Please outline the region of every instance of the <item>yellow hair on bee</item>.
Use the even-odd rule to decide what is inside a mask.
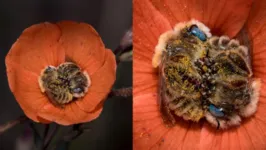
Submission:
[[[44,93],[46,91],[44,85],[44,81],[43,83],[42,76],[43,76],[45,71],[47,68],[48,67],[44,68],[41,72],[39,78],[38,76],[38,81],[41,92]],[[52,66],[47,66],[54,69],[58,69],[56,67]]]

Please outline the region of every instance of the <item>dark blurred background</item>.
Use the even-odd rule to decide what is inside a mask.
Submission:
[[[132,21],[132,0],[61,0],[56,1],[52,0],[25,0],[21,1],[17,0],[1,0],[0,3],[0,96],[0,125],[14,119],[24,114],[17,103],[9,89],[7,81],[4,59],[8,51],[24,29],[34,24],[46,21],[55,22],[61,20],[72,20],[91,24],[100,34],[107,48],[115,49],[118,45],[120,40],[127,29],[131,27]],[[103,112],[99,118],[93,122],[87,123],[91,130],[92,131],[85,133],[75,140],[70,145],[70,150],[83,150],[106,149],[123,150],[132,149],[132,97],[128,98],[114,98],[108,99],[105,103]],[[17,126],[0,135],[0,150],[11,150],[15,149],[15,142],[17,137],[20,136],[24,128],[23,124]],[[132,62],[123,62],[118,66],[117,79],[118,79],[115,84],[115,88],[119,88],[132,86]]]

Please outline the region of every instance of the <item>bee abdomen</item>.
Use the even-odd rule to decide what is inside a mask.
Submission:
[[[177,116],[182,117],[186,120],[196,121],[196,122],[200,120],[203,116],[204,118],[204,112],[201,106],[201,104],[199,100],[190,99],[183,97],[179,98],[178,98],[173,101],[169,103],[169,107]]]
[[[215,36],[211,37],[208,41],[208,42],[212,48],[218,50],[222,50],[235,49],[239,47],[240,46],[239,41],[238,41],[234,39],[230,40],[230,38],[226,36],[216,37],[218,36]]]

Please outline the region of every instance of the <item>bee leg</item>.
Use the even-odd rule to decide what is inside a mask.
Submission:
[[[220,126],[220,123],[218,119],[216,117],[217,124],[217,128],[215,129],[219,130]]]

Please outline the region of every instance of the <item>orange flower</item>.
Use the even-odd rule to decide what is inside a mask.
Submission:
[[[111,50],[106,49],[100,37],[93,27],[87,24],[68,21],[64,21],[55,24],[47,23],[36,24],[24,30],[22,34],[14,44],[6,57],[6,63],[8,80],[10,88],[19,104],[27,116],[31,119],[37,122],[46,123],[55,122],[64,125],[68,125],[91,121],[99,116],[102,110],[103,101],[108,95],[115,80],[116,66],[115,57]],[[55,78],[40,78],[45,76],[44,69],[49,71],[49,67],[55,69],[53,73],[56,74]],[[67,76],[63,73],[69,73],[71,68],[64,62],[72,62],[76,68],[75,72]],[[60,75],[59,70],[59,64],[64,64],[67,70],[63,70]],[[55,85],[53,90],[50,85]],[[58,105],[53,104],[53,100]]]
[[[266,96],[264,91],[266,84],[266,74],[265,70],[266,64],[265,42],[266,38],[265,24],[266,18],[266,1],[260,0],[253,1],[249,0],[222,0],[218,1],[214,0],[195,1],[187,0],[134,0],[133,28],[134,36],[133,42],[134,46],[133,71],[134,75],[133,84],[134,89],[133,92],[134,96],[133,101],[133,137],[134,149],[266,149]],[[154,53],[155,46],[157,45],[159,36],[163,33],[174,28],[177,23],[190,20],[195,18],[209,27],[214,35],[227,35],[232,38],[239,32],[244,25],[248,31],[253,51],[252,56],[254,77],[260,78],[262,82],[259,101],[257,111],[254,116],[244,120],[240,126],[226,130],[217,130],[209,126],[208,122],[193,123],[185,121],[180,121],[173,127],[167,128],[162,120],[157,101],[158,93],[158,71],[152,67],[152,60]]]

